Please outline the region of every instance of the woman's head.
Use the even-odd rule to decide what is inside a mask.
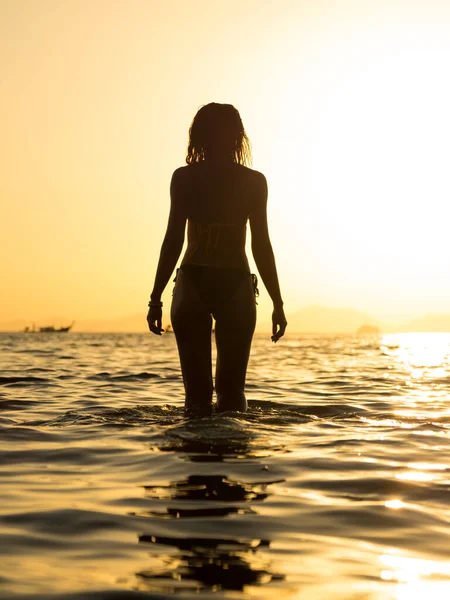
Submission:
[[[236,108],[229,104],[210,103],[201,107],[193,119],[189,132],[189,142],[186,160],[186,164],[192,164],[210,158],[232,159],[236,163],[247,165],[251,163],[251,150],[250,143],[244,129],[240,115]]]

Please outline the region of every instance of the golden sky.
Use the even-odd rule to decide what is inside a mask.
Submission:
[[[16,319],[39,320],[59,315],[72,319],[100,319],[145,312],[169,209],[168,188],[172,171],[184,163],[189,123],[200,105],[213,101],[232,103],[239,109],[253,146],[254,166],[268,178],[270,228],[288,314],[308,304],[355,307],[382,319],[406,319],[428,312],[450,312],[449,238],[450,78],[450,2],[433,0],[230,0],[226,2],[164,0],[0,0],[0,112],[2,119],[0,143],[0,235],[1,269],[0,322]],[[269,303],[266,292],[259,301],[262,318],[268,315]],[[171,283],[163,299],[170,304]]]

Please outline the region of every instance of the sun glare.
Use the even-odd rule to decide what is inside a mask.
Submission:
[[[447,200],[450,191],[447,173],[448,141],[450,133],[450,82],[442,76],[450,59],[450,43],[440,30],[407,28],[394,32],[381,28],[368,32],[352,32],[348,39],[331,39],[311,65],[302,66],[294,56],[289,79],[292,86],[280,100],[275,147],[267,163],[277,207],[272,214],[274,225],[284,232],[281,252],[286,259],[305,251],[305,261],[327,275],[326,284],[336,288],[337,301],[351,289],[355,304],[369,307],[374,300],[386,310],[402,306],[415,311],[431,293],[446,288],[443,278],[448,260],[446,224],[450,215],[450,206]],[[434,293],[437,305],[442,294]],[[279,208],[281,203],[291,217]]]
[[[406,367],[410,371],[411,377],[418,378],[426,376],[435,378],[444,376],[450,367],[450,334],[446,333],[406,333],[400,334],[383,336],[381,347],[384,352],[392,356]]]
[[[393,582],[397,583],[394,598],[397,600],[421,600],[425,597],[431,597],[436,600],[445,600],[449,597],[450,591],[450,563],[439,562],[435,561],[404,557],[393,552],[384,554],[379,558],[384,568],[380,572],[380,578],[385,581]]]

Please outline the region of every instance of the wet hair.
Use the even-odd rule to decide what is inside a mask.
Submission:
[[[192,121],[189,131],[189,140],[186,161],[188,165],[200,162],[206,159],[209,151],[219,147],[224,154],[229,154],[237,164],[251,165],[251,146],[238,111],[235,107],[229,104],[210,103],[200,108]]]

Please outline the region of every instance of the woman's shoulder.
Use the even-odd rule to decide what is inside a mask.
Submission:
[[[259,187],[262,185],[266,185],[266,180],[265,175],[261,172],[253,169],[244,165],[238,164],[236,165],[242,177],[246,179],[248,183],[254,186]]]
[[[180,167],[179,167],[174,170],[172,175],[172,179],[181,179],[187,176],[190,167],[189,165],[185,165]]]
[[[203,168],[205,166],[200,163],[193,163],[193,164],[182,166],[175,169],[172,176],[172,181],[177,182],[187,182],[197,177],[210,176],[210,173]],[[266,187],[267,183],[265,175],[261,172],[241,164],[235,163],[233,166],[235,173],[239,174],[241,178],[246,180],[249,184],[258,188]]]
[[[266,178],[264,174],[261,172],[251,168],[244,165],[238,165],[238,166],[242,173],[246,175],[248,179],[252,182],[258,183],[262,183],[266,182]]]
[[[267,181],[265,175],[261,172],[242,165],[240,165],[244,172],[246,176],[251,196],[256,201],[263,198],[267,195]]]

